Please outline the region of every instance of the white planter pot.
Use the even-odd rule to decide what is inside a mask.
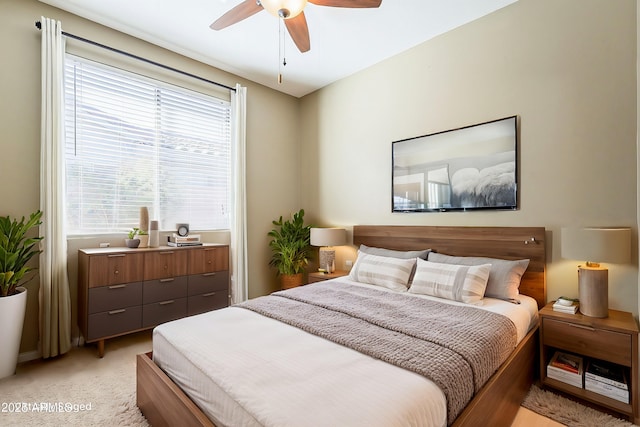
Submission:
[[[149,235],[137,235],[137,237],[140,241],[139,247],[141,248],[145,248],[149,247]]]
[[[0,323],[3,327],[0,333],[0,379],[10,376],[15,374],[25,314],[27,299],[27,290],[23,287],[18,287],[18,294],[7,297],[0,297]]]

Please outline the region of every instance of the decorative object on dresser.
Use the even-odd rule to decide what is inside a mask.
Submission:
[[[147,207],[140,207],[140,214],[139,225],[137,229],[137,235],[140,242],[138,247],[145,248],[149,246],[149,232],[150,228],[149,223],[149,212]]]
[[[630,259],[631,241],[631,228],[563,228],[561,232],[561,253],[564,258],[579,259],[587,259],[586,265],[578,265],[579,309],[582,314],[593,317],[606,317],[608,313],[608,269],[601,266],[598,262],[617,263],[628,263]]]
[[[101,358],[104,354],[104,341],[109,338],[153,327],[164,322],[228,306],[229,302],[229,254],[227,245],[207,244],[199,247],[172,248],[167,247],[143,249],[111,248],[81,249],[78,254],[78,319],[81,331],[87,343],[98,342],[98,353]]]
[[[276,227],[267,234],[272,239],[269,243],[272,253],[269,265],[276,268],[277,274],[280,278],[283,290],[302,285],[304,281],[303,276],[309,260],[311,256],[310,233],[311,225],[304,225],[304,210],[302,208],[297,212],[292,214],[291,219],[285,221],[281,215],[277,221],[271,221]]]
[[[551,302],[540,311],[540,378],[543,386],[550,387],[623,415],[633,422],[638,422],[640,413],[638,406],[638,326],[632,313],[610,310],[605,318],[590,317],[580,313],[570,314],[554,311]],[[557,352],[568,353],[583,358],[585,366],[584,387],[548,375],[548,366]],[[611,384],[607,384],[607,380],[617,381],[617,385],[626,384],[628,390]],[[604,372],[610,373],[605,377]]]
[[[159,245],[159,224],[157,220],[152,220],[151,222],[150,220],[149,231],[149,247],[154,248],[158,247]]]
[[[136,237],[139,233],[139,231],[140,231],[138,227],[135,227],[129,231],[125,240],[125,243],[128,248],[138,248],[140,245],[140,239]]]
[[[346,230],[341,228],[310,228],[310,244],[313,246],[319,246],[319,271],[324,271],[328,273],[333,273],[335,270],[335,251],[332,247],[346,244]]]
[[[22,217],[20,221],[8,216],[0,218],[0,324],[2,328],[0,335],[0,379],[15,374],[26,309],[27,299],[27,289],[22,286],[34,277],[28,274],[35,269],[27,264],[33,257],[41,252],[37,245],[44,237],[32,237],[28,236],[33,228],[37,228],[41,223],[42,212],[38,210],[30,214],[29,218]]]

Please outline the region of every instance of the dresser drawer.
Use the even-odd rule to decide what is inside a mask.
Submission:
[[[112,310],[105,312],[88,315],[88,335],[86,338],[87,342],[106,337],[114,336],[141,329],[142,321],[142,311],[141,306],[136,306]]]
[[[89,257],[88,264],[88,272],[90,279],[89,287],[97,287],[101,286],[142,281],[143,277],[141,268],[143,263],[143,255],[139,253],[112,253],[114,254],[97,255]]]
[[[142,308],[142,324],[144,328],[152,327],[166,322],[184,317],[187,315],[187,298],[178,298],[149,304],[145,304]]]
[[[229,265],[228,246],[220,246],[218,247],[207,247],[195,248],[190,251],[189,258],[189,272],[192,274],[198,274],[219,271],[224,271],[229,269]]]
[[[184,250],[162,250],[160,251],[148,252],[144,254],[144,281],[150,280],[183,276],[187,275],[187,267],[188,253]]]
[[[543,340],[544,345],[563,349],[583,355],[631,367],[632,343],[632,336],[628,334],[593,328],[585,325],[543,318]]]
[[[223,308],[228,306],[228,293],[226,289],[225,290],[215,291],[199,295],[189,296],[188,301],[188,314],[189,316],[202,313],[213,310]]]
[[[109,311],[121,308],[124,306],[129,306],[140,305],[142,302],[142,282],[129,283],[91,288],[88,293],[88,313],[91,314]]]
[[[228,271],[219,271],[217,272],[198,274],[189,276],[188,289],[188,295],[191,296],[207,293],[218,290],[223,290],[228,293],[229,279],[229,275]]]
[[[143,304],[146,304],[163,301],[185,297],[187,294],[187,276],[180,276],[180,277],[160,279],[145,281],[143,285]]]

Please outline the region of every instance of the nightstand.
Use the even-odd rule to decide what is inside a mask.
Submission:
[[[336,270],[336,271],[332,273],[314,272],[308,274],[308,283],[313,283],[323,281],[340,277],[346,276],[350,273],[347,271],[340,271]]]
[[[540,310],[540,376],[542,384],[627,416],[632,421],[637,423],[639,415],[638,406],[638,326],[632,314],[627,312],[610,310],[607,318],[597,318],[585,316],[579,313],[569,314],[553,311],[551,302]],[[546,376],[546,367],[556,350],[572,353],[586,359],[595,359],[613,363],[622,366],[627,376],[630,390],[630,399],[628,404],[588,390],[570,385]]]

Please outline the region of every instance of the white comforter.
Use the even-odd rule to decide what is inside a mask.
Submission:
[[[447,413],[444,395],[434,383],[419,375],[380,361],[274,320],[244,309],[231,307],[157,326],[153,333],[153,359],[185,392],[217,426],[296,426],[382,426],[445,426]],[[523,297],[523,304],[519,305],[486,298],[480,308],[508,315],[518,328],[518,343],[537,321],[537,307],[534,300]],[[407,297],[423,297],[407,293]]]

